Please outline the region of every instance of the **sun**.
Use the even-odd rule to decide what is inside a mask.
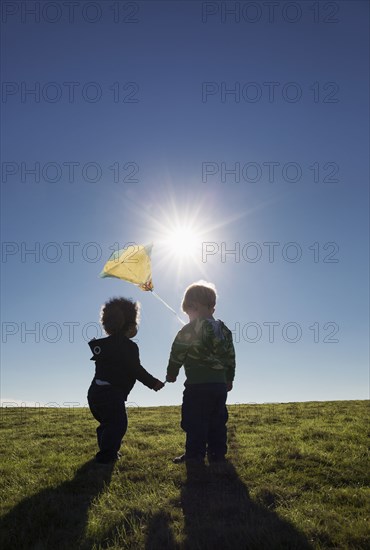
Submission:
[[[133,210],[136,216],[136,221],[140,219],[142,235],[149,235],[140,239],[144,242],[153,242],[154,246],[152,259],[158,273],[163,274],[175,285],[181,280],[201,279],[208,280],[215,276],[217,271],[216,262],[209,263],[209,256],[204,256],[205,247],[211,243],[216,251],[218,243],[225,240],[229,231],[228,226],[237,220],[245,217],[245,212],[233,212],[231,216],[219,215],[219,206],[212,193],[201,190],[194,191],[194,186],[185,187],[180,185],[176,192],[172,181],[167,181],[158,189],[146,194],[144,199],[133,205]]]
[[[178,258],[194,257],[200,244],[201,239],[196,229],[189,225],[178,225],[168,230],[163,242],[164,245],[172,255]]]

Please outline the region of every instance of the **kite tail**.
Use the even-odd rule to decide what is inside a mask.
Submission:
[[[171,307],[153,290],[151,290],[152,295],[154,296],[166,306],[177,318],[184,326],[186,324],[178,315],[175,310]]]

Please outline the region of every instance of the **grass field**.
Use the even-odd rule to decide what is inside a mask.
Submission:
[[[173,464],[170,459],[183,451],[184,435],[179,427],[180,407],[129,408],[129,428],[121,449],[123,457],[113,467],[95,465],[91,460],[96,451],[95,431],[96,423],[87,409],[1,409],[1,531],[0,546],[1,550],[111,549],[160,550],[181,549],[198,550],[279,549],[284,550],[313,548],[362,549],[369,548],[367,513],[370,509],[367,444],[368,438],[368,401],[343,401],[261,405],[229,405],[229,445],[228,462],[195,469]]]

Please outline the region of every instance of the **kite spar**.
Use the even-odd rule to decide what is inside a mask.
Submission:
[[[151,253],[153,245],[132,245],[126,248],[115,251],[110,257],[104,266],[100,276],[101,278],[112,277],[127,281],[136,285],[143,291],[148,291],[166,306],[177,318],[182,324],[186,324],[178,315],[175,310],[164,301],[158,294],[154,292],[154,287],[152,282]]]

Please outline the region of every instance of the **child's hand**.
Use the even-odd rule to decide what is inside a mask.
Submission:
[[[164,383],[159,380],[157,380],[155,386],[154,385],[153,390],[157,392],[158,391],[164,387]]]
[[[233,382],[227,382],[227,392],[231,391],[233,388]]]
[[[171,376],[167,375],[166,378],[166,382],[167,382],[171,383],[176,382],[176,377]]]

